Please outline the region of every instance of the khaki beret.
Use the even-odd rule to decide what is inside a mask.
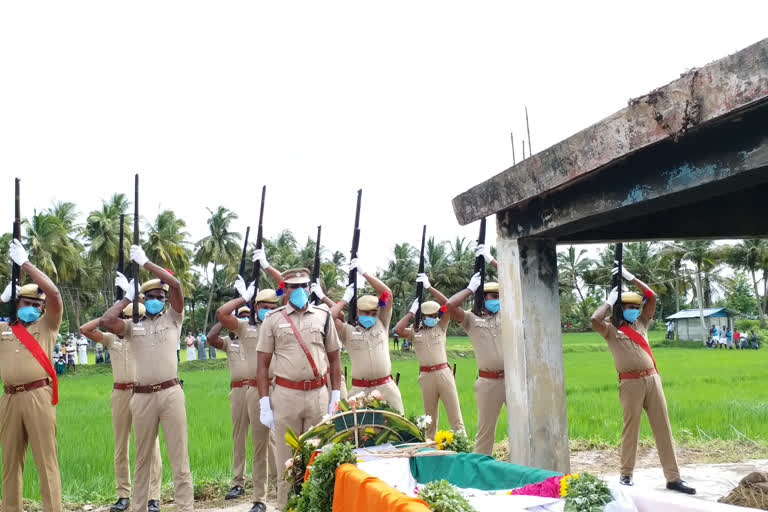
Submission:
[[[301,284],[310,282],[310,271],[305,268],[298,268],[284,271],[281,275],[284,283],[289,284]]]
[[[427,301],[421,304],[421,309],[422,313],[428,315],[437,314],[440,308],[440,304],[435,301]]]
[[[141,292],[146,292],[150,290],[158,289],[162,289],[164,291],[169,291],[169,285],[165,284],[159,279],[152,279],[142,284],[141,288]]]
[[[45,300],[46,296],[37,284],[32,283],[22,286],[20,289],[18,296],[23,297],[41,300]]]
[[[484,292],[498,293],[499,291],[499,286],[498,282],[486,282],[484,285]]]
[[[238,316],[244,313],[250,313],[250,308],[246,306],[243,306],[239,308],[236,313],[237,315]]]
[[[127,317],[132,317],[133,313],[133,303],[130,303],[123,309],[122,314]],[[144,316],[146,311],[144,304],[140,303],[138,305],[138,310],[139,316]]]
[[[357,302],[358,310],[365,311],[372,311],[378,309],[378,298],[374,296],[370,295],[364,295],[359,298]]]
[[[255,303],[263,302],[270,303],[278,303],[278,298],[274,289],[267,288],[259,291],[255,298]]]
[[[625,304],[637,304],[639,305],[643,303],[643,299],[642,296],[634,292],[622,292],[621,302]]]

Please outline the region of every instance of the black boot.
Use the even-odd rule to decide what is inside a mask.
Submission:
[[[255,502],[249,512],[266,512],[267,508],[265,504],[260,502]]]
[[[159,512],[160,510],[159,501],[157,500],[148,500],[148,503],[147,508],[148,512]]]
[[[110,507],[110,512],[126,512],[129,508],[130,502],[129,498],[118,498],[117,502]]]
[[[619,481],[621,485],[624,485],[629,486],[633,486],[633,477],[630,475],[621,475]]]
[[[234,499],[239,497],[244,496],[245,492],[243,487],[238,485],[234,485],[225,496],[226,501],[227,500]]]
[[[667,489],[676,491],[687,494],[694,495],[696,494],[696,490],[693,488],[686,485],[683,480],[677,478],[677,480],[670,482],[666,484]]]

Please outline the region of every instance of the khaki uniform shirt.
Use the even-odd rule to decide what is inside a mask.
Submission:
[[[136,362],[130,345],[110,332],[104,332],[102,342],[109,351],[114,383],[131,383],[135,382],[136,376]]]
[[[219,336],[224,343],[224,350],[227,355],[230,372],[231,381],[239,381],[245,379],[255,378],[255,374],[252,376],[249,371],[249,367],[246,350],[244,345],[241,341],[240,337],[236,335],[234,341],[228,336]]]
[[[504,360],[501,333],[501,320],[498,314],[477,316],[471,311],[465,311],[464,320],[461,325],[464,330],[470,338],[474,349],[478,370],[487,371],[502,371],[504,367]]]
[[[170,380],[177,377],[177,367],[176,350],[184,315],[175,311],[169,304],[165,311],[159,316],[151,320],[148,316],[138,324],[134,324],[130,321],[125,321],[125,329],[122,334],[125,341],[130,344],[136,363],[136,385],[152,385]]]
[[[447,322],[444,327],[442,322],[439,321],[434,327],[424,327],[419,330],[412,329],[409,338],[412,342],[420,366],[431,366],[447,362],[446,346]]]
[[[309,304],[304,312],[298,311],[289,304],[275,310],[265,318],[259,333],[258,351],[273,354],[271,368],[276,376],[295,381],[311,380],[316,378],[311,366],[290,325],[280,311],[285,311],[297,329],[314,361],[320,376],[326,375],[328,368],[327,354],[341,349],[335,325],[327,310]],[[327,324],[327,332],[324,339],[323,332]]]
[[[11,330],[9,323],[0,321],[0,378],[4,385],[21,385],[49,377],[49,375],[32,354],[16,337]],[[38,320],[26,326],[27,330],[38,343],[49,358],[51,359],[61,320],[43,313]]]
[[[258,351],[259,333],[263,323],[257,319],[255,325],[250,325],[249,319],[238,319],[238,326],[235,332],[238,337],[241,341],[241,345],[245,348],[245,354],[248,367],[248,378],[256,379],[258,367]],[[274,376],[273,371],[274,365],[270,365],[269,377],[271,380]],[[268,317],[271,312],[268,312],[267,315]]]
[[[606,339],[609,349],[613,356],[616,369],[618,373],[638,371],[654,368],[654,364],[652,359],[643,348],[623,333],[619,331],[607,320],[608,327],[608,331]],[[638,318],[638,320],[629,325],[648,341],[647,331],[650,322],[645,323],[642,319]]]
[[[388,345],[389,337],[389,330],[392,314],[392,308],[380,308],[375,323],[369,330],[359,326],[345,324],[339,334],[340,340],[349,353],[352,364],[352,378],[371,380],[391,375],[391,364]]]

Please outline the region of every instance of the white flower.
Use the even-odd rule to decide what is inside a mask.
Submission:
[[[365,394],[364,392],[360,392],[350,397],[350,400],[354,400],[356,401],[364,398]]]
[[[418,417],[416,421],[417,427],[420,429],[425,429],[432,423],[432,419],[430,415],[423,415],[419,417]]]
[[[379,390],[375,390],[371,392],[369,396],[374,399],[382,399],[383,396]]]
[[[307,444],[308,444],[314,447],[318,447],[320,444],[320,439],[316,438],[312,438],[312,439],[307,440]]]
[[[287,459],[285,462],[285,468],[287,469],[291,468],[293,461],[293,459]]]

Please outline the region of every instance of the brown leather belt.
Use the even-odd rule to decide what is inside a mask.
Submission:
[[[40,388],[46,386],[50,384],[49,378],[44,378],[24,384],[18,385],[5,385],[4,390],[6,394],[13,394],[21,392],[28,391]]]
[[[115,382],[113,385],[113,389],[118,390],[130,390],[134,388],[135,384],[135,383],[131,382],[127,383],[119,383]]]
[[[431,372],[450,367],[449,363],[445,362],[440,364],[429,366],[420,366],[420,371],[423,372]]]
[[[243,380],[231,381],[231,389],[238,388],[246,386],[250,386],[251,379],[241,379]]]
[[[494,379],[499,379],[504,378],[504,372],[503,370],[499,371],[486,371],[480,370],[479,373],[479,377]]]
[[[275,379],[276,384],[286,388],[306,391],[316,389],[326,385],[326,375],[322,376],[322,377],[315,379],[300,381],[295,381],[276,376]]]
[[[633,372],[623,372],[619,373],[619,380],[631,379],[635,379],[644,377],[652,375],[657,373],[657,371],[654,367],[649,369]]]
[[[134,385],[133,389],[134,393],[152,393],[167,389],[175,386],[180,384],[178,377],[170,380],[162,382],[157,384],[144,386]]]
[[[356,379],[352,378],[352,385],[359,387],[372,387],[384,384],[388,382],[393,380],[392,375],[390,375],[377,379],[370,380]]]

